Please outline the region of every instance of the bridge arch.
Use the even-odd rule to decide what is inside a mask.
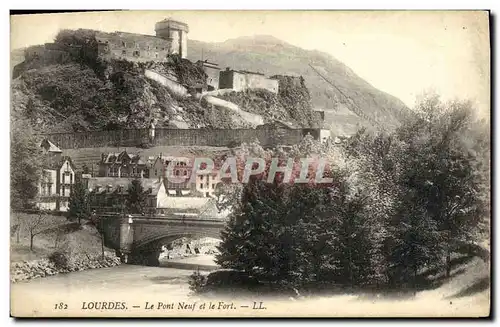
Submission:
[[[173,231],[165,233],[159,233],[143,239],[137,242],[133,242],[133,248],[138,251],[143,250],[157,248],[161,247],[164,244],[169,243],[178,239],[183,238],[199,239],[204,238],[211,238],[221,240],[221,236],[220,231],[210,230],[205,231]]]

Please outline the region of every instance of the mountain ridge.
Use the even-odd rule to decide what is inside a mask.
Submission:
[[[229,39],[225,41],[211,43],[198,40],[188,40],[188,59],[195,61],[202,59],[218,63],[221,69],[229,68],[261,72],[268,76],[279,74],[303,76],[310,92],[313,105],[316,109],[325,110],[326,125],[340,134],[352,134],[360,126],[371,127],[375,124],[391,129],[397,126],[403,117],[411,114],[411,110],[398,98],[388,93],[378,89],[355,73],[352,69],[330,54],[319,50],[306,50],[269,35],[258,34]],[[329,82],[315,72],[310,65],[322,74]],[[361,112],[363,117],[354,112]],[[329,85],[331,81],[335,86]]]

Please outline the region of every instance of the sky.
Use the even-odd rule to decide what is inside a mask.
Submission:
[[[326,11],[144,11],[75,13],[11,16],[11,49],[19,48],[52,41],[60,29],[88,28],[111,32],[122,31],[154,35],[154,25],[157,21],[170,17],[186,22],[189,26],[188,38],[208,42],[222,42],[228,39],[261,34],[271,35],[291,44],[309,50],[316,49],[330,54],[350,67],[354,72],[377,88],[399,98],[412,108],[417,96],[426,91],[436,91],[444,100],[459,99],[468,99],[476,103],[479,116],[490,117],[490,49],[488,13],[479,11]]]

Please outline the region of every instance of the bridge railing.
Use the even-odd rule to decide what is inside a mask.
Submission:
[[[109,213],[99,213],[100,216],[107,217],[114,217],[118,219],[123,217],[128,218],[146,220],[162,220],[166,221],[189,222],[198,222],[202,221],[207,222],[226,222],[230,219],[225,217],[223,218],[218,218],[194,215],[182,214],[174,214],[152,215],[130,214],[126,214],[107,212]]]

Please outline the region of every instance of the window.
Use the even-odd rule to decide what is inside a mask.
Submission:
[[[213,182],[212,187],[213,191],[215,188],[215,184]]]
[[[137,57],[141,56],[140,55],[140,52],[138,51],[134,51],[133,55]]]
[[[185,176],[187,175],[187,171],[185,170],[183,173],[184,177]]]
[[[203,189],[203,185],[204,184],[200,183],[200,189]]]
[[[179,176],[180,172],[179,170],[176,170],[175,173],[176,176]]]
[[[155,58],[158,58],[158,53],[155,53]]]
[[[204,177],[202,174],[200,177],[201,182],[202,180],[203,182]]]
[[[51,184],[48,184],[48,195],[52,194],[51,193]]]
[[[156,168],[155,171],[155,176],[157,176],[158,172]]]
[[[65,196],[65,186],[63,183],[62,188],[62,194],[60,195]]]
[[[122,55],[126,55],[126,50],[122,50]]]
[[[122,41],[122,46],[125,47],[126,47],[126,42]]]

